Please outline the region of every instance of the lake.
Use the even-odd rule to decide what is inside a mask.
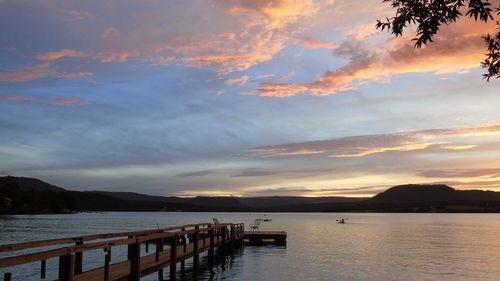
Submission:
[[[492,280],[500,280],[500,214],[426,214],[332,213],[311,214],[271,213],[266,215],[273,221],[261,224],[261,230],[286,230],[288,234],[287,246],[247,246],[222,262],[211,272],[205,270],[196,280],[266,280],[281,281],[304,280]],[[63,215],[34,215],[0,216],[0,244],[98,233],[147,229],[192,223],[210,222],[214,216],[222,222],[244,222],[247,227],[256,218],[263,218],[263,213],[117,213],[83,213]],[[8,269],[13,275],[13,280],[39,280],[39,263]],[[102,265],[104,255],[101,250],[84,256],[86,266]],[[48,260],[49,280],[56,277],[57,259]],[[113,262],[124,258],[125,249],[113,249]],[[334,221],[342,216],[348,218],[348,224],[338,224]],[[158,280],[155,273],[142,280]]]

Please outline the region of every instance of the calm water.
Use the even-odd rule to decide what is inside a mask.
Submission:
[[[266,246],[262,247],[246,246],[243,250],[222,262],[211,274],[207,269],[198,280],[271,280],[275,281],[312,280],[500,280],[500,214],[267,214],[273,221],[262,225],[261,230],[286,230],[288,234],[287,247]],[[0,216],[0,244],[30,240],[108,232],[156,228],[158,223],[161,227],[190,223],[209,222],[213,216],[224,222],[243,222],[247,225],[263,214],[235,213],[83,213],[70,215]],[[14,274],[14,280],[37,280],[39,264],[32,264],[21,267],[8,269]],[[85,255],[86,268],[103,264],[103,251],[96,251]],[[113,249],[113,261],[124,259],[125,249]],[[334,223],[339,216],[349,217],[349,223],[344,225]],[[57,268],[56,260],[48,261],[48,269]],[[154,273],[143,280],[157,280]],[[51,270],[49,277],[55,277],[55,271]]]

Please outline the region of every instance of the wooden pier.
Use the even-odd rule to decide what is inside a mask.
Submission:
[[[283,231],[246,231],[244,234],[244,240],[248,242],[251,245],[259,245],[271,243],[278,245],[286,245],[287,232]]]
[[[8,252],[52,246],[56,249],[40,251],[35,250],[31,253],[8,257],[0,258],[0,268],[36,262],[40,262],[40,279],[45,279],[47,271],[46,260],[54,258],[58,258],[58,281],[114,281],[125,280],[138,281],[143,276],[158,272],[158,280],[163,280],[163,270],[169,267],[169,280],[175,280],[177,272],[177,263],[181,263],[181,273],[184,269],[186,259],[192,258],[193,274],[197,273],[200,261],[200,253],[207,251],[208,266],[212,267],[214,263],[214,251],[219,250],[233,249],[242,245],[245,234],[243,223],[226,223],[216,224],[202,223],[142,231],[100,234],[77,237],[28,242],[4,245],[0,245],[0,252]],[[83,256],[85,252],[102,249],[104,254],[102,266],[91,270],[83,271]],[[127,247],[127,260],[111,263],[111,249],[118,246]],[[9,271],[3,275],[4,281],[11,281],[13,275]],[[154,249],[153,253],[149,254],[151,244]],[[141,254],[143,247],[140,246],[145,246],[145,255]]]

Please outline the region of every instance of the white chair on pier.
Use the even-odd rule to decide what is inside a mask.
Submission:
[[[260,231],[259,226],[260,228],[260,223],[264,220],[262,219],[255,219],[254,223],[252,224],[250,224],[250,230],[253,231]]]

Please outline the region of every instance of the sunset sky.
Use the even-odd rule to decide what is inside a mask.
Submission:
[[[485,81],[480,77],[484,72],[480,65],[486,51],[481,36],[496,29],[494,23],[476,23],[467,19],[443,28],[433,44],[418,50],[413,49],[414,28],[410,28],[402,39],[375,30],[376,19],[393,15],[391,8],[379,1],[330,0],[326,1],[302,0],[147,0],[143,1],[121,0],[0,0],[0,175],[36,177],[53,184],[76,190],[132,191],[151,194],[184,196],[213,195],[262,196],[266,195],[343,196],[369,196],[394,185],[408,183],[446,183],[458,189],[480,188],[500,191],[500,80]]]

